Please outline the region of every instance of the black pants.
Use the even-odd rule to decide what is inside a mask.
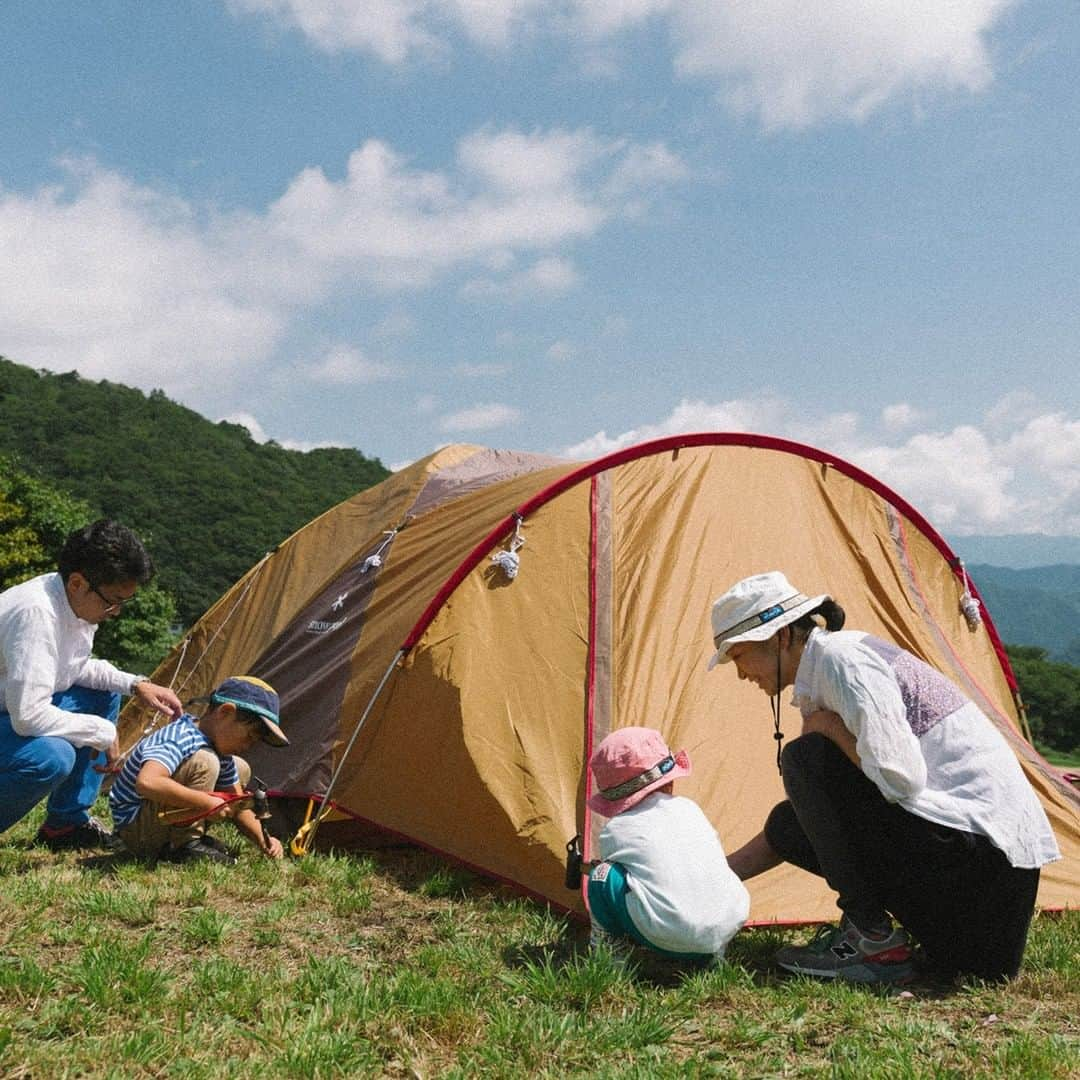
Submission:
[[[838,894],[838,905],[860,929],[871,927],[887,911],[919,941],[931,965],[946,973],[969,973],[988,979],[1010,978],[1018,974],[1036,898],[1040,870],[1014,868],[987,838],[932,823],[886,801],[872,782],[825,736],[815,732],[790,741],[782,751],[783,777],[788,800],[775,806],[765,825],[766,840],[781,858],[825,879]]]

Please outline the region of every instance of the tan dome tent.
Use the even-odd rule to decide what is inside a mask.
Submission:
[[[586,764],[593,746],[613,727],[649,724],[691,754],[694,774],[680,788],[700,803],[730,851],[755,834],[781,794],[768,704],[756,689],[723,672],[708,672],[710,602],[734,580],[758,571],[781,568],[807,594],[830,592],[846,607],[849,625],[888,638],[920,655],[960,684],[1004,730],[1047,809],[1065,859],[1044,869],[1039,903],[1055,909],[1080,903],[1080,799],[1019,735],[1013,676],[989,617],[965,619],[963,571],[941,537],[912,508],[864,472],[820,450],[764,436],[713,433],[676,436],[634,447],[584,465],[463,445],[447,447],[324,513],[272,551],[215,604],[154,675],[189,700],[236,672],[259,675],[279,689],[290,748],[252,754],[254,770],[277,794],[313,799],[326,816],[318,837],[334,837],[335,822],[358,821],[432,849],[563,906],[582,911],[580,898],[564,887],[565,844],[584,830],[587,854],[598,823],[586,820]],[[751,882],[753,923],[834,919],[835,900],[821,881],[783,866]],[[156,721],[129,709],[121,722],[126,746]],[[786,732],[799,731],[799,715],[785,702]]]

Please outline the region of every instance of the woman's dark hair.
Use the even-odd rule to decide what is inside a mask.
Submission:
[[[79,572],[94,586],[133,581],[142,586],[154,576],[154,566],[151,557],[138,537],[127,527],[109,519],[101,519],[70,534],[58,558],[58,570],[65,583],[72,572]]]
[[[844,625],[846,617],[843,608],[830,597],[826,597],[819,606],[808,613],[802,616],[791,624],[794,634],[801,640],[805,640],[813,630],[820,627],[823,620],[825,628],[830,631],[840,630]]]

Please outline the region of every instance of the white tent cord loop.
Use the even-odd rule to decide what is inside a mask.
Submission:
[[[982,622],[982,616],[978,602],[971,593],[970,586],[963,560],[959,560],[959,566],[963,583],[963,593],[959,601],[961,610],[970,631],[974,632]]]
[[[361,568],[361,573],[367,573],[369,569],[376,569],[381,567],[383,561],[382,556],[386,548],[398,533],[399,529],[395,528],[384,533],[385,538],[373,554],[367,557],[364,561]]]
[[[512,581],[516,578],[520,565],[520,558],[516,552],[526,543],[522,528],[522,517],[515,513],[515,528],[514,533],[510,540],[508,549],[498,552],[491,556],[491,561],[502,570],[508,580]]]

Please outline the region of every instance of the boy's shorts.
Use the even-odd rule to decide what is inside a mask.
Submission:
[[[596,864],[588,874],[587,901],[592,919],[607,932],[618,937],[627,938],[665,957],[682,960],[711,961],[713,954],[673,952],[658,946],[645,938],[633,923],[626,906],[626,895],[630,890],[625,871],[619,863],[605,861]]]

